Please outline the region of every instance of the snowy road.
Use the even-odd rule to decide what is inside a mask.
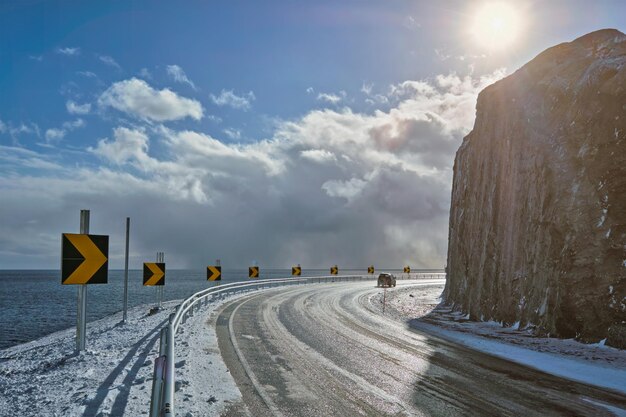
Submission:
[[[626,409],[626,396],[563,379],[517,364],[463,347],[411,328],[406,323],[381,314],[379,307],[372,304],[372,297],[380,291],[369,281],[318,286],[310,285],[265,292],[238,299],[224,307],[217,319],[217,336],[222,355],[242,394],[243,402],[232,406],[227,415],[328,416],[372,415],[417,416],[492,415],[568,415],[611,416],[610,410]],[[441,285],[442,280],[429,280],[419,285]]]

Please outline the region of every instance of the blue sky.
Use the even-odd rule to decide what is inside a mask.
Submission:
[[[0,178],[1,206],[0,268],[57,268],[60,233],[75,231],[80,208],[91,208],[94,233],[111,234],[112,267],[121,266],[123,222],[126,216],[133,218],[133,260],[137,262],[164,250],[174,267],[200,267],[218,257],[239,267],[257,259],[261,265],[325,267],[329,264],[434,267],[445,265],[451,169],[456,148],[471,128],[476,95],[484,86],[510,73],[548,47],[601,28],[625,29],[626,3],[618,1],[509,1],[520,34],[508,45],[487,46],[471,33],[477,12],[494,2],[442,1],[190,2],[120,1],[7,1],[0,3]]]

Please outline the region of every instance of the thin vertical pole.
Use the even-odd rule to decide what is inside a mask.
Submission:
[[[156,292],[157,298],[157,304],[159,309],[161,309],[162,305],[163,291],[163,286],[157,286],[157,294]],[[162,252],[157,252],[156,259],[156,263],[160,263],[164,262],[164,253]]]
[[[386,301],[386,288],[384,288],[383,303],[383,314],[385,313]]]
[[[129,237],[130,219],[128,216],[126,219],[126,235],[125,258],[125,262],[124,285],[124,290],[123,311],[123,323],[127,322],[128,298],[128,275],[129,253]]]
[[[163,297],[165,294],[165,285],[162,285],[161,288],[161,299],[159,302],[159,308],[161,308],[163,304]],[[165,252],[161,252],[161,262],[164,263],[165,263]]]
[[[81,283],[78,287],[77,308],[77,322],[76,345],[76,350],[79,352],[84,351],[86,343],[86,309],[87,285]],[[81,210],[80,215],[80,234],[89,234],[89,230],[90,210]]]

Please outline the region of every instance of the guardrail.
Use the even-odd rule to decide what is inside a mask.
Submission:
[[[311,283],[357,281],[375,279],[376,275],[334,275],[330,276],[308,277],[256,280],[252,282],[246,281],[220,285],[200,291],[185,299],[169,317],[169,323],[161,329],[159,355],[155,360],[154,374],[149,417],[172,417],[175,413],[174,403],[175,383],[175,336],[180,325],[184,323],[188,315],[193,315],[194,311],[204,304],[205,305],[209,302],[208,298],[217,296],[221,298],[229,294],[248,290],[268,288],[275,286],[306,284]],[[434,278],[445,277],[445,273],[411,273],[413,277],[421,276]]]

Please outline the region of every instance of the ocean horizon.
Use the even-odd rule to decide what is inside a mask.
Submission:
[[[60,270],[44,269],[10,270],[0,270],[0,350],[41,338],[49,334],[76,326],[77,294],[77,285],[61,285]],[[249,280],[247,269],[222,269],[222,282],[207,282],[205,270],[175,269],[167,269],[164,293],[164,301],[183,299],[200,290],[224,283],[244,281]],[[108,275],[108,284],[99,284],[89,285],[87,289],[87,321],[91,322],[111,315],[123,310],[124,270],[111,269]],[[156,305],[156,287],[143,287],[143,270],[133,269],[129,271],[128,294],[128,307]],[[291,269],[270,269],[261,267],[259,279],[267,279],[291,277]],[[329,269],[303,269],[303,276],[320,276],[329,275]],[[366,269],[340,269],[340,275],[366,274]],[[379,270],[402,274],[402,269],[380,269]],[[435,269],[420,269],[412,272],[437,272],[442,271]]]

